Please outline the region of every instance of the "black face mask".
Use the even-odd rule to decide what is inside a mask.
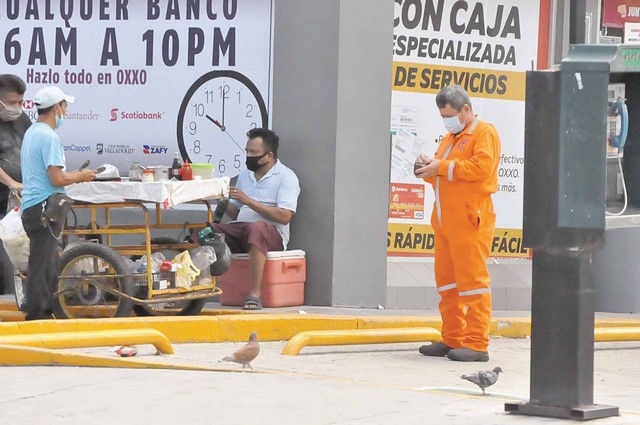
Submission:
[[[246,166],[248,170],[253,172],[257,171],[261,168],[267,164],[260,164],[257,162],[268,154],[268,152],[264,154],[257,156],[247,156],[246,159]]]

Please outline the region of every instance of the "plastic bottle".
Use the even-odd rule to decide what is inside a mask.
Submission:
[[[174,155],[173,162],[170,170],[170,174],[169,179],[175,178],[177,180],[182,180],[182,168],[183,166],[181,162],[180,157],[178,152],[177,151]]]
[[[182,180],[192,180],[193,175],[192,174],[192,169],[188,161],[185,161],[185,162],[182,168]]]
[[[129,171],[129,180],[132,181],[141,181],[142,177],[141,168],[140,170],[139,162],[137,161],[133,161]]]

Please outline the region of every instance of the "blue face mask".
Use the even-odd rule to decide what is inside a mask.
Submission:
[[[64,121],[64,115],[61,115],[59,118],[57,114],[55,117],[55,128],[57,129],[61,127]]]
[[[457,134],[461,132],[464,128],[465,126],[464,124],[460,122],[459,118],[460,114],[457,115],[452,117],[443,117],[443,119],[445,127],[449,132],[453,134]]]

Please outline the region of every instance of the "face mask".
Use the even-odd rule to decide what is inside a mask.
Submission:
[[[4,121],[14,121],[18,119],[22,114],[22,109],[19,107],[13,107],[7,106],[4,102],[0,101],[1,104],[6,108],[2,111],[0,111],[0,119]]]
[[[444,117],[443,119],[445,127],[449,132],[453,134],[457,134],[459,133],[464,129],[465,125],[459,121],[459,116],[460,114],[457,115],[452,117]]]
[[[253,171],[254,172],[260,169],[261,168],[267,164],[260,164],[257,162],[268,154],[268,152],[264,154],[259,156],[247,156],[246,159],[246,166],[249,171]]]
[[[57,129],[61,127],[64,121],[64,115],[61,115],[59,118],[58,115],[55,115],[55,128]]]

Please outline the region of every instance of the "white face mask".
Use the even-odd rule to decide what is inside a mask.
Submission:
[[[458,115],[451,117],[443,117],[444,124],[446,129],[451,133],[453,134],[457,134],[461,132],[464,128],[465,127],[464,123],[461,123],[459,119],[460,115],[459,113]]]
[[[0,103],[6,108],[2,111],[0,111],[0,120],[7,121],[14,121],[18,119],[22,115],[22,111],[21,107],[13,106],[7,106],[4,102],[0,101]]]

